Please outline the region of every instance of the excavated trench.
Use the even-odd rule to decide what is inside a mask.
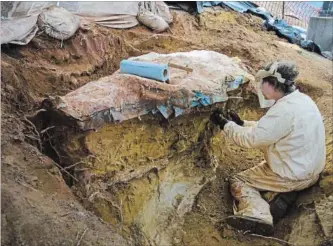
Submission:
[[[168,121],[157,115],[148,115],[118,124],[109,124],[96,131],[83,132],[74,127],[76,121],[52,111],[49,105],[43,103],[43,109],[34,117],[26,117],[36,125],[42,141],[42,152],[53,159],[58,166],[66,182],[83,206],[103,220],[117,228],[119,233],[137,245],[265,245],[282,245],[271,240],[254,238],[238,233],[222,223],[223,219],[232,213],[232,201],[228,188],[228,178],[234,174],[258,164],[262,159],[262,154],[256,150],[246,150],[238,147],[225,138],[223,133],[211,127],[208,116],[216,108],[232,108],[239,112],[243,119],[257,120],[264,112],[258,108],[257,98],[247,90],[246,85],[229,96],[242,96],[244,101],[233,100],[200,109]],[[272,35],[257,30],[261,25],[261,20],[253,23],[252,16],[243,17],[224,11],[219,17],[229,17],[219,20],[212,14],[213,21],[206,21],[205,28],[198,26],[191,16],[177,14],[173,29],[174,35],[152,35],[148,30],[112,31],[100,28],[78,33],[73,39],[66,41],[64,49],[59,49],[59,43],[41,36],[34,39],[31,45],[2,54],[2,103],[11,111],[22,110],[27,111],[47,95],[63,95],[91,81],[110,74],[117,70],[121,59],[150,52],[167,53],[197,49],[210,49],[241,58],[252,73],[260,66],[269,60],[284,59],[295,59],[300,66],[304,83],[310,85],[303,90],[315,100],[326,119],[325,124],[327,131],[327,166],[322,179],[311,196],[322,199],[323,194],[332,195],[332,149],[331,86],[326,85],[328,79],[325,71],[329,66],[318,58],[280,45]],[[323,210],[321,217],[317,217],[313,200],[305,197],[299,203],[295,213],[278,225],[274,236],[301,245],[320,245],[325,236],[319,223],[322,218],[330,218],[330,209]],[[41,200],[35,205],[42,208],[50,206]],[[28,138],[24,140],[37,146],[38,142]],[[33,164],[22,162],[29,168]],[[73,221],[69,220],[70,224],[77,229]],[[25,214],[34,214],[25,209]],[[60,202],[53,206],[63,206]],[[303,209],[303,204],[311,204]],[[103,231],[98,236],[102,238]]]
[[[192,110],[190,114],[167,120],[161,115],[148,115],[116,124],[109,124],[96,131],[89,131],[83,132],[76,128],[71,120],[58,112],[50,109],[41,112],[30,120],[36,125],[38,130],[48,129],[43,139],[44,153],[50,157],[61,166],[64,178],[82,204],[89,210],[93,212],[103,220],[116,226],[123,235],[133,240],[138,245],[168,245],[175,244],[180,241],[179,231],[184,223],[184,216],[196,206],[198,193],[208,184],[214,182],[217,168],[221,169],[221,165],[231,165],[229,161],[233,158],[232,154],[225,145],[226,141],[223,135],[209,120],[209,116],[215,108],[232,109],[238,110],[243,117],[257,119],[263,112],[258,108],[256,96],[247,90],[247,84],[229,94],[230,98],[226,103],[220,103],[210,107]],[[232,169],[225,167],[225,178],[231,173]],[[51,106],[44,103],[43,108]],[[230,199],[227,194],[223,195]]]

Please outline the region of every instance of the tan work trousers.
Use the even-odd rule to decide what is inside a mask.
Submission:
[[[230,189],[233,196],[238,203],[238,206],[234,205],[234,214],[239,215],[252,217],[264,220],[268,223],[273,224],[273,220],[270,211],[269,205],[260,195],[259,191],[271,191],[280,193],[285,192],[298,191],[309,187],[316,183],[319,177],[319,175],[311,179],[298,181],[283,178],[273,172],[265,161],[261,163],[261,164],[237,174],[230,179]]]

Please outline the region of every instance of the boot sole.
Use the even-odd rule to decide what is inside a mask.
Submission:
[[[254,218],[251,217],[234,215],[235,216],[230,216],[226,218],[226,222],[233,227],[239,230],[246,231],[257,234],[262,235],[268,236],[273,234],[273,225],[264,222],[264,221]]]

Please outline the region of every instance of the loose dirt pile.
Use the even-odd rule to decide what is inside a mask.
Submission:
[[[329,229],[329,218],[333,218],[330,200],[333,192],[332,137],[332,62],[289,44],[270,33],[261,30],[261,18],[230,12],[208,12],[196,17],[183,12],[175,11],[173,25],[168,33],[154,34],[142,26],[127,30],[114,30],[95,26],[88,30],[81,30],[71,39],[62,43],[41,35],[24,47],[3,46],[1,55],[2,139],[2,245],[107,245],[146,244],[153,235],[146,235],[141,232],[151,232],[153,228],[141,229],[133,219],[141,214],[141,220],[155,218],[158,225],[163,219],[166,226],[171,222],[161,214],[153,215],[155,205],[141,209],[149,194],[164,194],[156,188],[171,178],[183,181],[185,177],[177,178],[179,174],[196,179],[201,187],[190,203],[191,207],[185,210],[183,220],[174,222],[179,226],[170,242],[169,234],[160,238],[176,245],[281,245],[274,240],[258,238],[234,231],[224,223],[223,219],[232,213],[232,201],[228,191],[228,177],[257,164],[263,159],[259,151],[242,149],[229,142],[221,132],[211,139],[209,150],[217,158],[216,179],[199,180],[208,168],[192,166],[201,155],[195,145],[208,120],[209,112],[198,112],[189,118],[183,116],[171,122],[163,122],[148,117],[129,121],[119,125],[109,126],[87,137],[73,140],[72,145],[66,145],[67,152],[73,155],[68,160],[79,161],[78,154],[88,156],[88,149],[104,159],[86,157],[84,165],[77,165],[79,184],[69,188],[63,180],[62,174],[70,185],[71,175],[75,175],[71,169],[60,172],[56,165],[58,153],[50,153],[51,146],[42,146],[38,139],[42,138],[44,142],[53,137],[52,130],[37,122],[37,130],[24,115],[35,113],[44,97],[51,95],[63,95],[95,79],[111,74],[118,69],[122,59],[151,52],[167,53],[200,49],[217,51],[232,57],[238,57],[245,63],[249,71],[253,73],[263,64],[278,59],[288,59],[295,60],[301,71],[298,81],[301,89],[315,100],[325,120],[327,139],[327,165],[319,184],[301,194],[298,201],[287,217],[278,223],[274,236],[299,245],[320,245],[332,239]],[[101,187],[119,170],[129,166],[133,167],[133,173],[143,172],[142,178],[131,180],[131,185],[122,183],[114,185],[108,190]],[[263,112],[258,110],[255,98],[249,95],[243,104],[236,105],[244,119],[257,120]],[[154,167],[163,165],[163,160],[171,163],[164,173]],[[94,169],[95,177],[84,175],[86,168]],[[180,206],[184,198],[179,196],[171,206]],[[115,154],[111,156],[103,155],[105,149],[112,149]],[[179,169],[180,163],[185,167],[188,162],[188,169]],[[156,224],[146,222],[150,227]],[[62,132],[65,137],[69,132]],[[74,163],[68,161],[67,166]]]

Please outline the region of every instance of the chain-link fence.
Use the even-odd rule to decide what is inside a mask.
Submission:
[[[322,10],[320,11],[319,16],[324,17],[333,17],[333,1],[327,1],[326,3],[326,0],[323,4]]]
[[[258,1],[254,1],[254,3],[261,7],[262,7],[269,11],[275,17],[283,19],[290,25],[301,26],[299,27],[307,28],[311,17],[319,16],[320,9],[313,6],[306,2],[290,2],[286,1],[276,2],[278,1],[270,2]]]

